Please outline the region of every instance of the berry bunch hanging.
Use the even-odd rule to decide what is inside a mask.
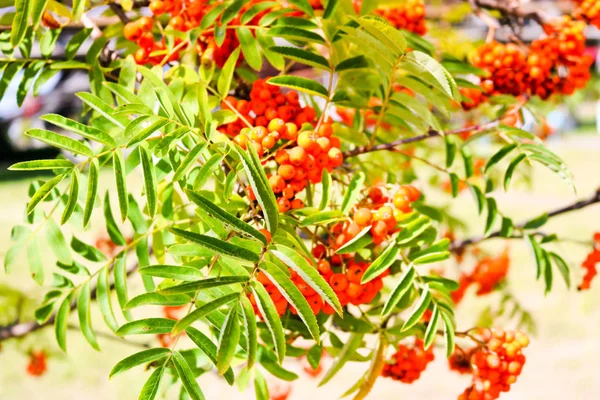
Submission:
[[[510,264],[510,260],[507,247],[499,256],[495,257],[486,256],[480,257],[472,271],[460,275],[459,282],[459,288],[452,293],[453,300],[457,303],[462,299],[467,289],[473,285],[477,286],[476,294],[480,296],[491,293],[497,286],[501,282],[506,279]],[[480,251],[474,251],[474,254],[479,255]]]
[[[593,280],[597,274],[597,266],[600,262],[600,232],[594,234],[594,247],[592,251],[588,254],[586,258],[581,265],[585,272],[581,283],[578,287],[579,290],[586,290],[590,288]]]
[[[416,339],[413,345],[400,344],[396,352],[385,364],[382,372],[382,376],[406,383],[410,384],[419,379],[422,373],[426,368],[428,364],[434,360],[434,355],[432,346],[425,351],[422,339]]]
[[[304,202],[295,196],[303,191],[309,182],[315,184],[321,182],[323,170],[331,171],[342,164],[343,160],[339,139],[333,136],[333,122],[327,119],[318,124],[314,109],[300,104],[298,93],[292,90],[284,94],[278,86],[270,85],[263,80],[257,80],[253,84],[249,100],[239,100],[230,96],[222,105],[223,109],[234,110],[239,116],[236,121],[220,127],[220,131],[233,138],[235,142],[243,148],[252,145],[259,156],[274,160],[275,164],[274,171],[268,178],[271,187],[276,196],[280,213],[304,207]]]
[[[37,351],[32,351],[29,355],[29,361],[27,367],[27,373],[32,376],[42,376],[46,372],[47,368],[47,356],[44,350]]]
[[[481,341],[486,344],[476,348],[470,358],[473,371],[473,383],[459,396],[457,400],[490,400],[497,399],[502,392],[509,392],[511,384],[515,383],[522,370],[526,360],[521,350],[529,345],[529,339],[525,334],[519,331],[489,330],[484,328],[479,334]]]

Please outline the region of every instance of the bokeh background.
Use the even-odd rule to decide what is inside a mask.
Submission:
[[[526,351],[527,363],[523,373],[510,393],[503,395],[501,399],[546,400],[573,399],[592,400],[600,397],[600,380],[598,373],[600,354],[600,284],[596,282],[588,292],[580,293],[573,288],[569,290],[557,279],[552,292],[545,296],[542,282],[536,282],[534,261],[529,249],[519,240],[510,245],[511,264],[506,290],[533,319],[532,343]],[[139,367],[108,382],[107,373],[115,363],[147,342],[130,343],[110,338],[99,314],[93,315],[102,352],[93,351],[76,330],[69,334],[69,355],[62,353],[55,343],[52,329],[48,328],[22,339],[2,342],[0,350],[0,400],[29,399],[135,399],[148,374]],[[574,174],[577,194],[547,170],[534,167],[527,181],[517,182],[509,193],[498,195],[499,208],[517,222],[589,195],[600,187],[599,80],[597,75],[586,89],[565,102],[548,106],[548,122],[553,132],[548,141],[549,147],[566,161]],[[26,139],[21,133],[29,127],[41,127],[38,116],[51,112],[76,116],[80,108],[72,93],[86,89],[87,76],[76,72],[60,72],[43,89],[39,98],[28,97],[23,107],[18,109],[15,102],[16,78],[0,103],[0,259],[10,246],[10,229],[23,221],[29,185],[40,176],[9,172],[5,169],[14,162],[55,156],[54,152]],[[407,385],[383,379],[379,379],[369,399],[454,399],[468,384],[469,376],[460,376],[448,370],[443,350],[438,349],[435,360],[416,383]],[[26,260],[22,259],[23,268],[8,273],[0,269],[0,326],[31,319],[33,311],[41,300],[41,291],[29,276]],[[589,249],[592,232],[600,231],[600,204],[581,211],[563,215],[550,221],[547,228],[571,240],[560,245],[573,270],[573,280],[577,282],[581,274],[579,266]],[[317,391],[318,379],[305,372],[303,362],[290,362],[287,366],[302,377],[292,384],[273,380],[268,381],[273,393],[290,393],[289,399],[306,399],[316,396],[321,399],[337,399],[366,368],[367,364],[351,363],[329,384]],[[444,2],[438,2],[429,24],[432,35],[458,52],[469,52],[469,45],[456,46],[465,38],[484,38],[485,28],[476,19],[464,19],[460,9],[452,8],[453,14],[445,13]],[[459,329],[474,326],[488,307],[498,308],[501,294],[493,294],[474,301],[474,294],[470,291],[457,310]],[[254,397],[251,388],[228,387],[211,372],[201,378],[201,386],[209,399],[249,399]],[[466,222],[465,234],[481,232],[482,223],[469,192],[463,192],[452,204],[451,212]],[[36,378],[27,375],[28,351],[43,349],[49,354],[47,374]],[[81,237],[91,242],[106,235],[98,222]],[[441,205],[450,204],[448,196],[443,196],[434,189],[423,189],[429,198]],[[589,34],[589,53],[597,55],[599,34],[594,29]],[[500,251],[505,247],[503,241],[491,241],[482,246],[485,250]],[[550,12],[559,12],[561,2],[539,2]],[[479,151],[491,153],[491,144],[481,140]],[[141,282],[133,280],[132,293],[141,292]],[[111,176],[106,172],[101,181],[106,189]],[[515,326],[518,321],[505,317],[507,326]],[[526,34],[535,37],[539,33],[532,27]],[[166,396],[176,399],[178,391],[174,390]],[[69,37],[59,40],[64,45]],[[444,21],[435,19],[444,15]]]

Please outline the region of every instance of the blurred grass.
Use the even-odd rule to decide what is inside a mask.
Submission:
[[[600,358],[600,308],[600,283],[596,283],[590,291],[583,293],[566,290],[564,283],[556,276],[553,291],[545,297],[542,283],[535,281],[535,269],[532,257],[527,247],[517,240],[511,243],[511,266],[509,276],[509,288],[524,308],[533,314],[539,331],[526,353],[528,360],[524,372],[510,393],[502,396],[504,400],[516,399],[533,400],[596,399],[600,390],[596,367]],[[92,350],[76,331],[69,334],[69,356],[62,354],[55,344],[51,328],[21,340],[5,342],[0,353],[0,400],[45,398],[50,399],[135,399],[148,374],[139,367],[108,382],[107,373],[115,362],[138,349],[130,345],[98,338],[103,351],[99,353]],[[550,148],[564,158],[574,173],[578,194],[574,194],[558,177],[541,168],[535,167],[530,175],[532,188],[514,181],[511,191],[507,194],[500,192],[497,196],[499,208],[516,222],[533,217],[544,211],[571,203],[578,197],[589,196],[600,184],[600,136],[585,133],[592,131],[585,129],[577,135],[549,142]],[[437,351],[436,360],[415,384],[408,385],[380,379],[369,399],[454,399],[468,384],[468,378],[448,371],[442,351]],[[8,247],[11,227],[22,221],[28,183],[33,177],[19,180],[0,182],[0,257],[3,258]],[[600,230],[600,204],[584,210],[552,219],[544,229],[575,240],[589,241],[592,232]],[[304,399],[314,396],[325,399],[336,399],[366,370],[366,364],[352,364],[329,384],[317,391],[317,382],[305,375],[293,385],[291,399]],[[0,271],[0,292],[10,287],[23,291],[32,300],[25,304],[25,313],[31,312],[39,298],[39,288],[28,276],[27,265],[23,262],[23,268],[8,275]],[[481,310],[498,302],[498,295],[492,295],[474,301],[472,294],[460,306],[457,313],[459,329],[467,329],[475,323]],[[200,379],[208,399],[250,399],[254,396],[251,388],[244,394],[226,386],[211,373]],[[481,233],[484,217],[478,217],[470,193],[464,192],[452,207],[452,212],[469,223],[470,234]],[[25,374],[27,350],[47,348],[51,355],[48,374],[40,378],[31,378]],[[573,268],[573,280],[576,285],[580,277],[579,264],[589,249],[576,243],[563,243],[559,249]],[[504,242],[496,240],[485,244],[483,249],[498,250],[504,247]],[[94,323],[98,331],[107,331],[100,316],[94,314]],[[90,240],[100,231],[91,231],[82,235]],[[171,390],[166,398],[177,399],[177,390]],[[438,199],[434,190],[427,195],[436,204]],[[292,361],[289,368],[301,371],[300,366]],[[139,290],[139,282],[133,281],[133,291]],[[10,317],[4,313],[1,323]],[[101,229],[103,224],[95,224],[96,229]]]

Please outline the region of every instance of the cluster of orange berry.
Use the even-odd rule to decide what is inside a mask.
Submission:
[[[463,273],[459,279],[459,287],[456,291],[452,292],[452,297],[455,303],[459,303],[462,299],[467,289],[472,285],[477,285],[478,287],[476,294],[481,296],[492,292],[498,284],[506,278],[510,264],[510,260],[507,248],[497,257],[483,257],[479,259],[474,269],[469,273]]]
[[[165,14],[170,15],[168,26],[175,31],[186,32],[199,26],[204,16],[216,7],[224,2],[218,1],[210,3],[209,0],[152,0],[149,4],[149,9],[156,18]],[[161,63],[166,54],[165,40],[156,41],[153,33],[154,21],[151,17],[145,16],[137,20],[126,24],[124,28],[124,35],[126,39],[137,43],[139,48],[133,56],[138,64],[151,63],[155,65]],[[213,29],[209,29],[197,38],[196,50],[199,55],[210,56],[218,66],[222,67],[230,55],[240,44],[234,29],[225,29],[223,41],[219,46],[216,41]],[[232,26],[242,25],[240,19],[242,14],[254,5],[266,0],[248,0],[231,22]],[[257,14],[249,23],[257,26],[259,19],[274,8],[270,7]],[[179,57],[179,51],[174,51],[167,61],[176,61]],[[174,46],[180,45],[182,39],[175,37]]]
[[[353,215],[352,221],[337,224],[333,226],[330,232],[335,239],[331,245],[336,249],[341,247],[352,239],[366,227],[371,226],[370,234],[373,239],[373,243],[377,245],[383,242],[388,235],[397,231],[397,224],[403,215],[412,211],[411,204],[419,199],[421,195],[420,191],[413,186],[409,185],[403,185],[396,192],[392,198],[385,195],[380,187],[371,187],[368,192],[367,200],[357,205]]]
[[[278,86],[270,85],[262,80],[257,80],[253,84],[249,100],[238,100],[230,96],[221,104],[224,109],[234,109],[240,116],[237,120],[219,128],[221,132],[233,138],[236,143],[245,149],[248,145],[252,145],[261,157],[267,153],[267,158],[273,157],[277,165],[276,173],[269,176],[269,184],[276,195],[280,212],[304,207],[303,201],[294,197],[305,188],[308,182],[317,183],[321,182],[323,169],[330,171],[343,163],[343,156],[340,147],[341,143],[339,139],[333,136],[333,126],[330,120],[323,121],[317,126],[315,109],[301,106],[297,92],[291,91],[283,94]]]
[[[30,353],[29,357],[29,361],[27,367],[27,373],[32,376],[41,376],[46,372],[47,368],[47,354],[42,350],[34,351]]]
[[[591,24],[595,26],[600,28],[600,1],[596,0],[575,0],[579,4],[574,14],[576,17],[582,19]]]
[[[515,96],[526,95],[537,95],[544,100],[556,93],[569,95],[579,88],[583,88],[591,76],[589,70],[593,62],[593,57],[585,53],[585,38],[584,31],[587,25],[582,21],[576,21],[566,15],[552,23],[543,25],[545,36],[532,42],[526,52],[514,43],[505,44],[497,42],[487,43],[478,49],[472,60],[475,66],[484,70],[487,75],[480,83],[482,91],[475,89],[462,89],[463,96],[468,99],[463,106],[468,109],[475,107],[492,95],[499,94],[507,94]]]
[[[397,351],[385,365],[382,372],[382,377],[387,377],[406,383],[411,383],[417,380],[430,362],[434,360],[433,346],[426,350],[424,350],[423,340],[416,339],[414,345],[410,346],[400,344]]]
[[[471,356],[471,363],[473,370],[473,384],[459,396],[457,400],[490,400],[497,399],[501,393],[509,391],[511,384],[515,383],[525,362],[525,357],[521,351],[530,343],[527,335],[519,331],[509,331],[484,329],[480,331],[481,340],[486,343],[485,347],[478,347]]]
[[[314,247],[312,251],[313,255],[319,260],[317,266],[319,272],[329,284],[335,292],[342,306],[349,304],[358,305],[371,303],[374,299],[379,291],[383,288],[383,279],[387,274],[387,272],[364,284],[361,283],[362,278],[370,263],[363,261],[357,261],[351,257],[344,265],[344,257],[336,254],[330,257],[329,261],[322,257],[326,256],[326,247],[320,244]],[[324,310],[327,314],[332,314],[333,310]]]
[[[421,35],[425,35],[427,32],[427,28],[425,24],[425,5],[423,0],[405,0],[403,3],[391,5],[392,6],[381,6],[374,10],[374,14],[382,17],[385,19],[392,25],[398,29],[402,29]],[[359,14],[362,6],[362,0],[353,0],[354,7],[356,12]]]
[[[582,263],[582,268],[586,271],[581,283],[578,287],[579,290],[586,290],[590,288],[592,281],[597,274],[597,270],[596,265],[600,263],[600,232],[594,233],[594,249],[588,254],[586,258]]]

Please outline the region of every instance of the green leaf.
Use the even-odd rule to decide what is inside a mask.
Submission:
[[[12,165],[7,169],[13,171],[29,171],[46,170],[67,169],[71,169],[75,166],[71,161],[62,159],[44,159],[42,160],[38,160],[19,162]]]
[[[125,246],[127,243],[124,237],[116,223],[111,208],[109,192],[107,191],[105,196],[104,203],[104,214],[106,225],[107,231],[112,242],[120,246]]]
[[[68,319],[71,307],[72,294],[68,294],[62,302],[56,314],[55,325],[55,332],[56,340],[60,348],[65,352],[67,352],[67,344],[66,339],[68,324]]]
[[[332,184],[332,180],[331,176],[325,167],[322,172],[322,181],[321,179],[322,187],[322,191],[320,203],[319,208],[321,210],[325,209],[328,205],[330,201],[331,197]]]
[[[93,330],[90,312],[90,306],[91,295],[89,281],[86,281],[80,289],[77,305],[80,328],[84,336],[88,342],[94,349],[99,351],[100,349],[97,342],[95,334]]]
[[[258,334],[255,314],[250,300],[245,295],[240,297],[242,315],[245,331],[247,347],[247,369],[252,369],[256,360],[258,345]]]
[[[275,46],[270,48],[270,50],[285,57],[298,62],[302,64],[314,67],[320,69],[328,71],[330,70],[329,62],[326,58],[318,54],[299,48],[295,47],[283,46]]]
[[[411,287],[416,273],[412,265],[409,265],[404,272],[400,278],[399,282],[393,290],[385,303],[381,313],[381,317],[384,318],[390,315],[403,296],[404,296]]]
[[[353,19],[364,28],[368,32],[382,43],[397,57],[405,52],[407,45],[406,40],[403,34],[388,23],[378,18],[368,17],[361,17],[363,18]],[[420,55],[418,58],[422,58]]]
[[[89,172],[87,193],[83,219],[83,226],[86,227],[89,223],[94,207],[96,200],[98,188],[99,178],[99,164],[97,158],[91,159]]]
[[[241,25],[245,25],[248,23],[258,15],[264,11],[274,7],[278,5],[278,3],[274,1],[266,1],[254,5],[244,12],[241,18]]]
[[[361,281],[362,285],[374,279],[383,273],[395,262],[397,258],[400,253],[400,248],[392,241],[387,247],[375,260],[367,269],[363,275]]]
[[[274,245],[270,251],[285,264],[296,272],[311,288],[317,292],[322,299],[326,302],[340,315],[342,315],[342,307],[334,291],[314,267],[308,263],[305,258],[292,249],[283,245]]]
[[[125,163],[121,149],[116,149],[113,155],[113,168],[115,176],[116,185],[121,219],[124,223],[126,220],[128,215],[129,205],[126,182],[126,172]]]
[[[287,301],[295,308],[304,324],[305,324],[314,340],[318,343],[320,342],[320,334],[317,320],[309,304],[296,285],[291,280],[286,273],[281,270],[278,266],[268,261],[263,261],[258,267],[265,273]]]
[[[204,400],[205,398],[196,379],[189,366],[187,362],[182,355],[178,351],[174,351],[172,356],[172,360],[178,375],[180,377],[183,386],[188,394],[192,400]]]
[[[352,57],[340,62],[340,63],[335,66],[335,71],[340,72],[354,69],[369,68],[369,63],[366,57],[362,55],[359,56]]]
[[[68,199],[61,217],[61,225],[64,225],[70,218],[76,207],[77,207],[79,194],[79,176],[80,174],[78,169],[74,167],[71,177]]]
[[[524,235],[532,249],[535,258],[537,271],[536,273],[536,277],[538,280],[546,266],[544,262],[545,262],[544,255],[543,256],[544,250],[540,246],[532,235]]]
[[[323,14],[323,19],[329,19],[333,15],[338,4],[338,0],[328,0],[327,3],[326,7]]]
[[[545,294],[547,294],[551,291],[553,282],[553,274],[552,267],[548,253],[545,251],[543,251],[544,263],[545,268],[544,269],[545,292]]]
[[[53,132],[41,129],[30,129],[25,132],[25,135],[38,140],[56,148],[60,148],[75,154],[80,154],[91,158],[94,154],[91,148],[84,143],[71,138],[59,135]]]
[[[262,59],[260,49],[257,41],[254,37],[250,29],[246,27],[238,27],[236,30],[237,34],[244,57],[249,66],[258,71],[260,71],[262,67]]]
[[[240,339],[239,308],[239,303],[235,303],[229,311],[221,329],[220,333],[216,359],[217,361],[217,368],[219,375],[223,375],[230,367],[231,362],[234,357],[236,349]]]
[[[35,78],[44,65],[45,63],[42,61],[36,61],[29,64],[24,70],[22,79],[17,89],[17,95],[16,97],[18,106],[21,107],[28,93]]]
[[[101,99],[95,95],[91,93],[85,92],[81,92],[74,94],[78,97],[86,104],[91,108],[110,122],[116,126],[123,129],[125,128],[125,120],[119,117],[114,116],[114,111],[112,107],[106,103]]]
[[[424,348],[427,350],[434,342],[437,335],[437,327],[439,320],[440,316],[440,312],[437,306],[434,306],[431,318],[427,325],[427,327],[424,338]]]
[[[283,331],[282,323],[272,300],[262,284],[258,282],[252,282],[252,289],[260,312],[264,319],[271,334],[273,342],[275,345],[275,350],[279,363],[281,364],[285,357],[286,350],[285,335]]]
[[[216,368],[216,361],[217,347],[206,335],[195,328],[191,327],[186,328],[186,332],[188,336],[201,351],[209,358],[212,363]],[[223,376],[230,385],[233,385],[234,381],[234,374],[232,369],[230,368]]]
[[[373,242],[373,238],[370,233],[371,227],[370,225],[361,230],[356,236],[342,246],[336,250],[336,254],[346,254],[355,252],[360,250],[367,246]]]
[[[565,282],[567,289],[571,287],[570,273],[570,269],[568,265],[562,257],[556,253],[552,252],[548,253],[554,262]]]
[[[236,150],[240,157],[249,182],[258,201],[263,211],[268,231],[273,235],[277,232],[279,216],[279,211],[275,196],[268,183],[267,177],[253,146],[248,146],[248,153],[236,145]]]
[[[144,385],[140,394],[139,400],[153,400],[157,398],[159,394],[162,381],[164,374],[164,366],[160,366],[154,370],[149,378]]]
[[[267,239],[260,231],[238,218],[230,214],[212,202],[201,194],[190,191],[186,191],[186,193],[191,200],[214,218],[228,225],[236,231],[242,234],[256,239],[267,245]]]
[[[307,217],[302,220],[299,226],[304,227],[315,225],[325,225],[335,221],[341,221],[346,218],[343,213],[339,210],[334,210],[330,211],[325,211],[314,214]]]
[[[61,174],[46,182],[35,192],[27,206],[27,214],[31,214],[40,202],[44,201],[52,192],[55,188],[64,178],[66,174]]]
[[[59,261],[64,264],[72,264],[73,262],[70,249],[68,244],[62,232],[56,222],[51,218],[49,218],[46,223],[46,238],[49,246],[52,251]]]
[[[166,295],[159,293],[153,292],[148,293],[144,293],[137,296],[128,301],[123,308],[125,310],[129,310],[136,307],[146,305],[175,306],[181,306],[190,303],[191,300],[190,297],[182,294],[178,295]]]
[[[194,293],[202,289],[206,289],[216,287],[248,282],[250,277],[246,276],[223,276],[221,277],[216,277],[208,278],[192,282],[185,283],[160,290],[161,294],[169,294]],[[147,267],[140,270],[140,273],[147,274],[147,269],[152,267]],[[156,276],[163,273],[155,272],[152,276]],[[174,276],[180,274],[178,273],[172,275]],[[164,275],[168,275],[166,272]]]
[[[506,170],[504,177],[504,187],[505,191],[508,191],[509,186],[512,179],[512,177],[517,166],[527,157],[526,154],[522,153],[513,159]]]
[[[402,328],[402,331],[406,331],[415,325],[421,318],[427,309],[431,301],[431,294],[427,283],[422,290],[421,296],[418,301],[417,304],[412,311],[409,318],[407,319]]]
[[[203,273],[199,269],[190,266],[162,265],[153,265],[140,268],[139,271],[140,274],[170,279],[188,281],[192,281],[204,278]]]
[[[106,256],[99,250],[96,248],[81,241],[74,236],[72,236],[71,243],[71,248],[77,253],[86,259],[93,262],[99,262],[107,260]]]
[[[15,0],[14,5],[15,13],[12,24],[12,28],[10,31],[10,42],[14,48],[21,43],[24,38],[27,31],[28,25],[29,27],[28,21],[31,15],[32,7],[33,0]]]
[[[314,16],[314,12],[312,7],[308,1],[306,0],[288,0],[288,3],[295,6],[306,14],[310,16]]]
[[[484,171],[486,173],[495,165],[499,162],[517,147],[517,145],[513,143],[509,144],[508,144],[503,147],[490,158],[486,164]]]
[[[189,152],[176,170],[173,177],[173,182],[178,181],[183,178],[198,159],[198,157],[203,150],[207,147],[207,143],[203,143],[197,145],[189,151]]]
[[[290,88],[296,90],[312,95],[328,98],[329,94],[327,88],[315,81],[307,78],[288,75],[282,75],[276,77],[270,78],[267,83],[278,86]],[[285,28],[289,30],[293,28]]]
[[[489,234],[496,220],[498,215],[497,206],[495,199],[491,197],[487,197],[486,201],[488,212],[486,219],[485,231],[485,235]]]
[[[510,238],[514,230],[514,226],[513,223],[511,219],[506,217],[502,217],[501,224],[500,232],[500,236],[506,238]]]
[[[541,227],[546,224],[549,218],[549,216],[547,212],[545,212],[537,217],[531,220],[530,220],[523,225],[523,229],[536,229]]]
[[[231,293],[210,301],[194,310],[176,323],[171,332],[171,336],[176,336],[182,332],[195,321],[205,316],[224,305],[233,301],[240,297],[240,293]]]
[[[40,249],[39,247],[38,240],[34,237],[27,242],[26,251],[27,258],[29,265],[31,275],[36,282],[40,285],[43,285],[44,281],[44,267]]]
[[[110,288],[109,281],[108,268],[102,268],[98,274],[97,285],[97,297],[101,312],[104,320],[107,326],[114,332],[119,328],[118,323],[115,317],[112,306],[110,295]]]
[[[351,333],[344,346],[336,359],[321,381],[319,383],[319,387],[324,385],[332,379],[354,355],[359,347],[361,346],[364,335],[363,333]]]
[[[217,169],[217,165],[219,165],[223,160],[225,156],[218,154],[213,154],[205,163],[200,169],[194,181],[194,185],[193,185],[195,189],[200,189],[204,186],[206,182],[213,172]]]
[[[135,134],[135,135],[127,144],[127,149],[134,146],[145,140],[150,136],[161,129],[165,126],[169,124],[170,121],[164,118],[156,117],[153,122],[148,125]]]
[[[455,336],[454,327],[452,321],[450,317],[446,312],[442,311],[441,316],[444,323],[444,337],[446,345],[446,357],[448,358],[454,353],[455,345]]]
[[[365,180],[365,174],[362,172],[358,172],[360,173],[355,174],[352,179],[344,196],[341,206],[341,211],[345,214],[347,214],[357,201],[363,188]]]
[[[150,363],[161,359],[165,357],[170,353],[170,349],[164,348],[152,348],[150,349],[144,350],[127,357],[120,361],[114,366],[109,374],[109,379],[139,365],[144,364]]]
[[[118,301],[122,311],[128,300],[127,275],[126,262],[126,258],[125,253],[121,253],[116,257],[114,264],[114,283]],[[132,320],[132,317],[129,311],[123,311],[123,314],[128,321]]]
[[[89,37],[92,32],[92,28],[85,28],[73,35],[65,47],[65,57],[69,60],[73,59],[77,53],[77,52],[85,40]]]
[[[170,231],[174,234],[187,240],[195,243],[207,249],[217,253],[236,258],[252,262],[254,263],[259,261],[259,255],[247,249],[224,241],[216,238],[187,231],[176,228],[171,228]]]
[[[139,149],[144,179],[144,187],[147,200],[148,213],[153,218],[155,215],[157,210],[158,196],[158,190],[156,172],[150,153],[144,146],[140,146]]]
[[[254,379],[254,384],[255,394],[256,400],[268,400],[270,399],[268,387],[267,383],[260,371],[256,371]]]
[[[470,184],[468,184],[469,187],[477,203],[478,209],[478,213],[480,214],[482,213],[485,206],[485,198],[482,191],[481,190],[478,186]]]
[[[233,79],[233,76],[238,59],[240,54],[241,48],[238,47],[232,52],[223,67],[219,76],[217,86],[219,95],[223,98],[227,97],[231,88],[231,84]]]
[[[145,334],[163,334],[170,333],[176,324],[176,321],[165,318],[147,318],[145,319],[137,320],[129,322],[121,326],[115,333],[117,336],[121,336]]]
[[[460,100],[456,94],[457,91],[455,83],[450,81],[446,72],[442,65],[430,56],[420,51],[415,50],[407,54],[404,58],[405,62],[411,63],[419,67],[433,76],[439,86],[448,97],[458,101]]]

